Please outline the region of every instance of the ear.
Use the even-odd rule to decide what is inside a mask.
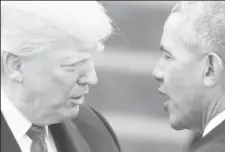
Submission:
[[[20,57],[14,54],[7,52],[1,52],[3,53],[2,56],[2,61],[5,75],[9,76],[10,79],[14,81],[19,82],[21,83],[23,80],[23,74],[21,70],[21,65],[22,65]]]
[[[218,79],[220,73],[223,67],[222,61],[220,57],[219,58],[218,54],[214,53],[209,53],[206,57],[206,66],[204,76],[204,85],[207,87],[213,87],[216,83],[216,82]]]

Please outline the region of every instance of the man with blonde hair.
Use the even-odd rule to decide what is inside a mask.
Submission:
[[[112,28],[110,19],[106,14],[104,9],[98,2],[92,1],[54,1],[21,1],[7,2],[1,2],[1,152],[120,152],[120,147],[115,134],[110,126],[104,117],[90,106],[84,102],[84,96],[89,92],[89,85],[97,84],[97,78],[92,58],[93,55],[104,49],[103,43],[112,33]]]
[[[225,152],[225,69],[225,2],[221,1],[182,1],[175,6],[172,11],[165,24],[161,41],[161,50],[163,55],[158,62],[153,73],[156,80],[160,81],[159,93],[166,95],[171,99],[164,103],[164,107],[169,113],[169,118],[171,126],[176,130],[189,129],[201,136],[194,143],[191,148],[191,151],[200,152]]]

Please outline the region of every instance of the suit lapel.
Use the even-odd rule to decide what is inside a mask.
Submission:
[[[202,138],[201,142],[204,143],[205,143],[215,138],[217,138],[221,136],[225,135],[224,129],[225,127],[225,119],[223,122],[216,127],[204,137]]]
[[[76,128],[75,124],[74,124],[70,121],[66,121],[66,122],[49,126],[49,128],[53,137],[55,144],[57,148],[58,152],[90,152],[89,146],[88,145],[84,139],[82,137]]]
[[[196,142],[193,146],[192,148],[194,149],[198,149],[197,148],[202,146],[202,145],[206,144],[215,138],[217,138],[221,136],[224,136],[225,134],[224,130],[225,126],[225,120],[215,128],[204,137],[200,139],[197,141]]]
[[[14,137],[14,136],[9,127],[2,113],[1,114],[1,152],[21,152],[20,148],[15,138]]]
[[[117,147],[113,138],[109,131],[104,124],[100,118],[94,113],[92,109],[86,105],[82,105],[81,107],[80,105],[80,111],[77,118],[75,120],[76,125],[83,138],[87,141],[91,150],[91,152],[118,152],[118,147]]]
[[[49,128],[51,132],[58,150],[58,152],[118,152],[118,149],[112,136],[104,124],[96,114],[86,105],[82,105],[81,104],[79,113],[77,117],[73,120],[64,122],[65,123],[56,124],[49,126]]]

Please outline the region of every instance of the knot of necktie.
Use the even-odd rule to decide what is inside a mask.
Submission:
[[[32,125],[28,131],[27,134],[33,141],[40,140],[44,140],[45,138],[45,127],[43,126]]]
[[[40,126],[32,125],[30,129],[28,130],[27,134],[32,140],[31,149],[30,147],[30,152],[46,152],[48,151],[47,146],[45,140],[45,127]]]

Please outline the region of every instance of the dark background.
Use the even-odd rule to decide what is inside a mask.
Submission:
[[[107,119],[114,129],[118,137],[124,152],[163,152],[168,151],[183,152],[187,146],[190,135],[188,131],[176,131],[171,128],[168,119],[168,115],[163,108],[163,104],[166,98],[158,94],[159,83],[153,80],[152,73],[155,65],[160,55],[159,47],[164,23],[169,15],[170,11],[176,2],[172,1],[168,2],[164,1],[101,1],[102,5],[106,8],[107,14],[111,17],[115,31],[105,44],[105,50],[95,61],[99,82],[96,86],[92,86],[89,94],[86,99],[86,101],[101,112]]]

